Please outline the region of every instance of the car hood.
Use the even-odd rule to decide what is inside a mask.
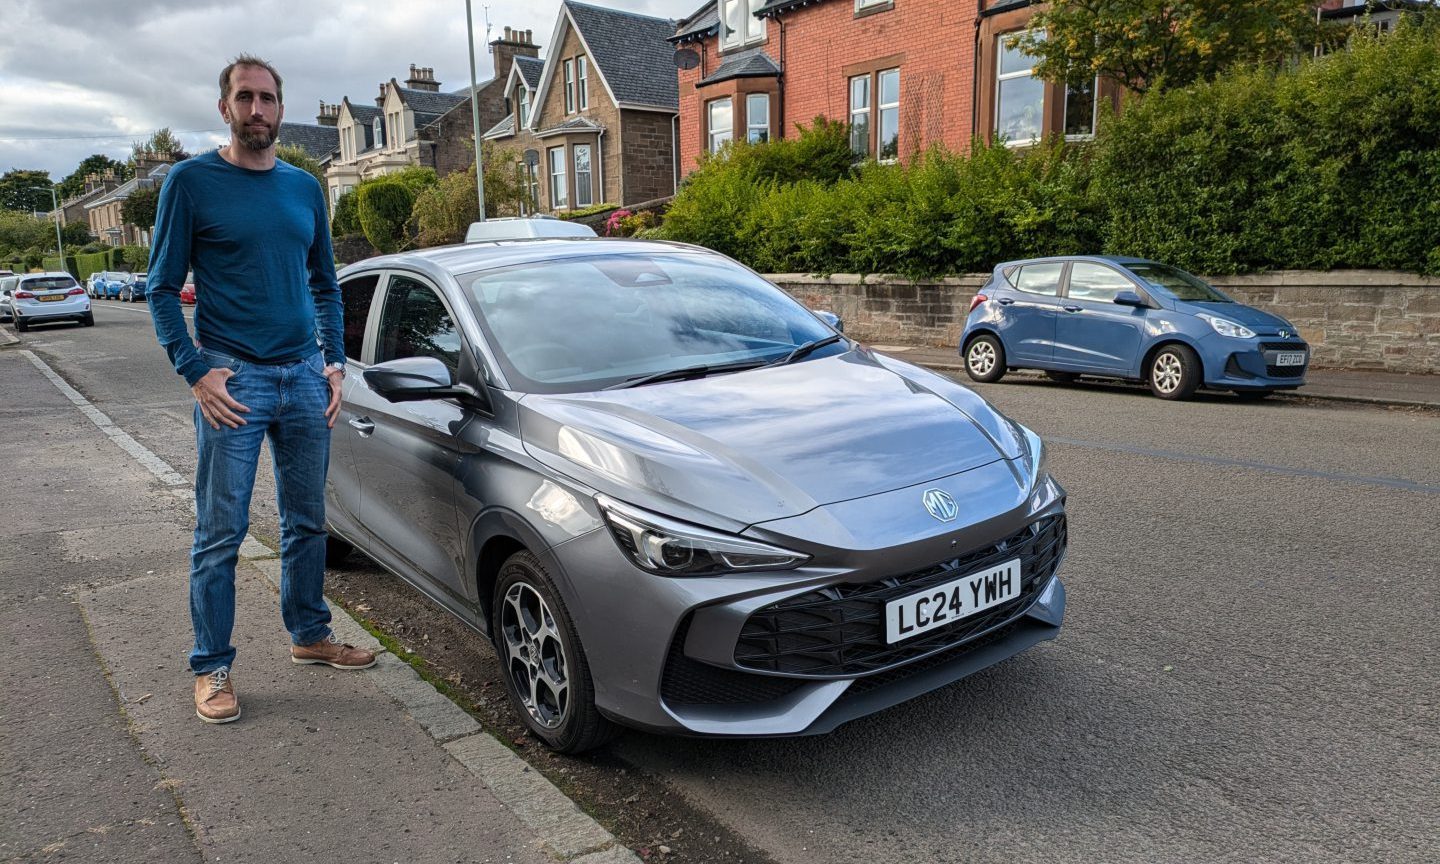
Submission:
[[[1282,328],[1294,332],[1294,327],[1284,319],[1276,315],[1238,303],[1226,303],[1183,301],[1177,304],[1177,310],[1193,314],[1202,313],[1229,320],[1244,325],[1260,335],[1272,335]]]
[[[519,418],[525,448],[534,459],[623,501],[735,530],[755,523],[798,515],[823,505],[877,494],[1018,456],[1020,447],[1011,424],[966,388],[917,368],[879,358],[862,349],[826,358],[691,381],[672,382],[598,393],[524,396]]]

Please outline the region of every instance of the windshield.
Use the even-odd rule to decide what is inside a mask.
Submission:
[[[591,392],[640,377],[703,366],[717,373],[783,359],[800,346],[835,334],[788,295],[746,270],[722,259],[701,254],[667,253],[608,255],[530,263],[458,277],[509,380],[532,393]],[[812,357],[844,352],[847,348],[843,340],[813,352]]]
[[[1230,298],[1196,277],[1178,268],[1154,262],[1125,264],[1127,269],[1144,280],[1171,293],[1177,300],[1196,302],[1233,302]]]
[[[76,283],[73,279],[66,277],[50,277],[25,280],[20,286],[20,290],[39,291],[45,291],[67,289],[74,287]]]

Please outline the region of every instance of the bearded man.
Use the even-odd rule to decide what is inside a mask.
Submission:
[[[211,724],[238,720],[240,709],[230,669],[237,652],[230,641],[235,609],[235,569],[240,546],[248,531],[250,501],[262,442],[268,437],[274,465],[281,529],[281,610],[294,663],[323,663],[343,670],[374,666],[375,654],[339,643],[332,631],[323,592],[326,541],[324,495],[331,429],[340,407],[343,374],[342,303],[334,270],[324,194],[313,176],[276,158],[274,149],[283,113],[282,78],[268,62],[243,54],[221,71],[219,111],[232,133],[228,145],[173,166],[160,193],[150,264],[150,306],[159,341],[193,392],[198,455],[195,483],[196,517],[189,587],[194,643],[189,659],[197,717]],[[188,270],[193,270],[197,301],[193,342],[178,300]]]

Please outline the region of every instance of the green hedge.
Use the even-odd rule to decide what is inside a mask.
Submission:
[[[44,257],[41,263],[42,269],[46,272],[58,272],[63,270],[78,278],[78,270],[75,257],[67,255],[63,261],[58,257]]]
[[[987,270],[999,261],[1037,255],[1102,252],[1159,258],[1199,272],[1215,274],[1276,269],[1381,268],[1440,274],[1440,89],[1440,15],[1379,37],[1358,29],[1347,49],[1285,69],[1237,69],[1210,83],[1135,99],[1119,117],[1104,117],[1095,141],[1079,145],[1047,144],[1022,150],[974,143],[967,157],[935,149],[900,165],[850,166],[843,125],[820,122],[794,139],[759,145],[738,144],[707,160],[683,183],[657,234],[714,248],[765,272],[886,272],[918,278]]]

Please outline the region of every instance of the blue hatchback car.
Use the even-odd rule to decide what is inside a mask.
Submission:
[[[958,348],[969,376],[979,382],[997,382],[1009,369],[1040,369],[1056,380],[1072,380],[1084,375],[1146,381],[1155,395],[1167,399],[1187,399],[1199,387],[1230,390],[1243,397],[1261,398],[1277,390],[1293,390],[1303,385],[1310,358],[1309,347],[1291,323],[1278,316],[1239,303],[1180,268],[1144,259],[1107,256],[1066,256],[1001,263],[974,298]]]

